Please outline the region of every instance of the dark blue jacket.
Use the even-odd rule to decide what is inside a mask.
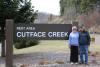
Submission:
[[[79,45],[90,45],[91,38],[90,37],[89,33],[86,31],[82,31],[84,32],[79,32]]]

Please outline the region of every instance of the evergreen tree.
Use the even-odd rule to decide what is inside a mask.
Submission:
[[[31,4],[31,0],[0,0],[0,27],[1,31],[0,29],[0,34],[2,38],[0,38],[2,43],[2,56],[5,56],[5,43],[4,45],[5,41],[4,43],[5,39],[5,20],[8,19],[13,19],[15,23],[33,23],[37,15],[37,14],[36,10],[35,12]]]

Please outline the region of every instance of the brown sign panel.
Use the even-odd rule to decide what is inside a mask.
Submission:
[[[64,40],[66,36],[67,37],[68,37],[68,33],[71,32],[72,25],[70,24],[29,24],[21,23],[19,24],[15,24],[14,29],[14,37],[15,41],[17,39],[24,39],[28,40],[26,39],[40,40]]]

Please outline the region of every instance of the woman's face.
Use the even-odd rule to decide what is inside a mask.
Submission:
[[[75,28],[71,31],[76,32],[77,32],[77,29]]]

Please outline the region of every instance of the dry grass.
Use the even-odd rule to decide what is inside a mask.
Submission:
[[[68,51],[69,50],[67,41],[63,40],[47,40],[43,41],[44,40],[40,41],[39,45],[34,46],[22,49],[15,49],[14,47],[14,54],[20,54],[27,53],[40,52],[50,52],[48,51],[53,52],[57,52]]]
[[[43,40],[41,41],[40,41],[39,45],[34,46],[22,49],[15,49],[14,47],[14,54],[20,54],[27,53],[40,52],[64,52],[69,51],[68,44],[68,42],[64,40],[44,40],[46,41]],[[90,51],[95,52],[100,52],[100,46],[95,44],[91,44],[91,46],[89,48]]]

